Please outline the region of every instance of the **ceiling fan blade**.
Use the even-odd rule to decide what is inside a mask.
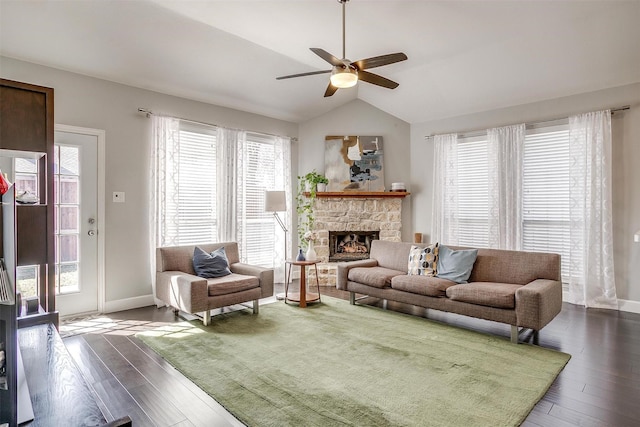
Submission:
[[[340,66],[344,67],[344,65],[343,61],[342,61],[326,51],[320,48],[310,48],[310,50],[316,54],[329,63],[335,66]]]
[[[365,71],[358,71],[358,79],[372,84],[384,87],[391,89],[394,89],[400,85],[398,83],[383,77],[376,74]]]
[[[321,71],[317,71],[302,73],[277,77],[276,76],[276,80],[280,80],[284,79],[300,77],[305,76],[313,75],[330,73],[332,70],[323,70]]]
[[[409,59],[403,52],[396,53],[390,54],[359,60],[352,63],[354,65],[359,69],[357,70],[363,70],[391,64]]]
[[[333,95],[338,89],[338,88],[329,83],[329,84],[325,92],[324,97],[329,97]]]

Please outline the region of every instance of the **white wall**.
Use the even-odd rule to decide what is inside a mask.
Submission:
[[[432,189],[430,185],[433,163],[433,139],[424,140],[426,135],[471,131],[518,123],[528,123],[566,117],[578,113],[632,105],[630,110],[614,114],[612,120],[613,148],[613,185],[614,255],[617,295],[619,299],[640,302],[640,244],[633,242],[633,233],[640,228],[640,83],[620,87],[486,112],[411,125],[411,153],[413,220],[416,231],[429,234],[431,230]],[[634,304],[636,310],[640,307]]]
[[[153,92],[3,57],[0,73],[3,78],[54,88],[55,113],[55,123],[106,130],[105,199],[106,208],[105,229],[106,295],[107,307],[127,307],[127,300],[134,304],[138,301],[150,301],[145,296],[151,295],[151,276],[149,268],[148,232],[149,222],[149,170],[151,121],[137,111],[138,107],[183,118],[235,128],[296,137],[298,130],[297,124],[230,109]],[[126,202],[115,204],[110,200],[113,191],[126,191]]]
[[[356,135],[383,136],[384,164],[384,176],[386,189],[390,189],[392,182],[405,182],[410,192],[415,189],[409,186],[411,179],[409,166],[410,158],[409,140],[410,134],[410,125],[396,117],[382,111],[361,100],[354,100],[321,116],[300,124],[299,130],[298,157],[298,169],[296,173],[302,175],[314,169],[322,173],[325,168],[324,164],[325,136],[330,135]],[[403,210],[402,219],[402,241],[412,241],[413,228],[411,211],[412,207],[412,194],[403,200],[402,205]]]

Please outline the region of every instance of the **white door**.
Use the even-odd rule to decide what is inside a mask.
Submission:
[[[98,221],[102,220],[98,214],[98,151],[100,139],[104,137],[103,131],[57,125],[55,133],[55,161],[54,174],[56,254],[56,304],[61,316],[68,316],[74,314],[96,312],[100,310],[102,290],[99,266]]]

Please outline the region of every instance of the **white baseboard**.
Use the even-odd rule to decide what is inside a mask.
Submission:
[[[619,310],[622,311],[636,313],[640,314],[640,301],[626,300],[619,299],[618,302],[619,306]]]
[[[154,298],[152,294],[135,297],[111,301],[106,301],[104,305],[104,312],[107,313],[115,312],[132,309],[149,306],[155,304]]]
[[[640,301],[626,300],[622,299],[618,299],[618,311],[622,311],[640,314]],[[568,301],[568,292],[563,292],[563,301]]]

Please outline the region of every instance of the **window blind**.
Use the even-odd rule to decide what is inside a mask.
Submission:
[[[488,173],[487,140],[485,136],[479,138],[465,138],[460,140],[458,146],[458,206],[459,210],[458,225],[459,244],[463,246],[480,247],[488,247]]]
[[[523,172],[523,250],[558,253],[562,258],[562,281],[568,283],[569,265],[570,224],[569,217],[569,132],[567,124],[556,124],[534,129],[527,129],[524,145]],[[487,140],[485,136],[460,138],[458,146],[458,226],[459,244],[463,246],[480,247],[488,247],[488,217],[489,213],[488,194],[488,173]]]
[[[563,282],[568,281],[569,245],[570,240],[569,193],[569,166],[569,135],[568,124],[531,130],[528,130],[525,139],[523,173],[523,250],[559,253],[562,258],[562,272]]]
[[[265,190],[274,188],[275,182],[276,170],[282,170],[284,166],[277,163],[274,141],[274,137],[252,133],[247,133],[244,155],[244,170],[242,206],[241,224],[239,228],[244,250],[244,255],[247,263],[268,267],[273,267],[275,245],[274,220],[272,213],[264,212],[264,198]]]
[[[217,241],[216,221],[216,187],[215,183],[216,171],[216,137],[213,130],[188,128],[181,124],[178,181],[178,193],[176,209],[177,221],[168,221],[165,226],[172,227],[178,227],[174,231],[180,245],[204,243]]]

